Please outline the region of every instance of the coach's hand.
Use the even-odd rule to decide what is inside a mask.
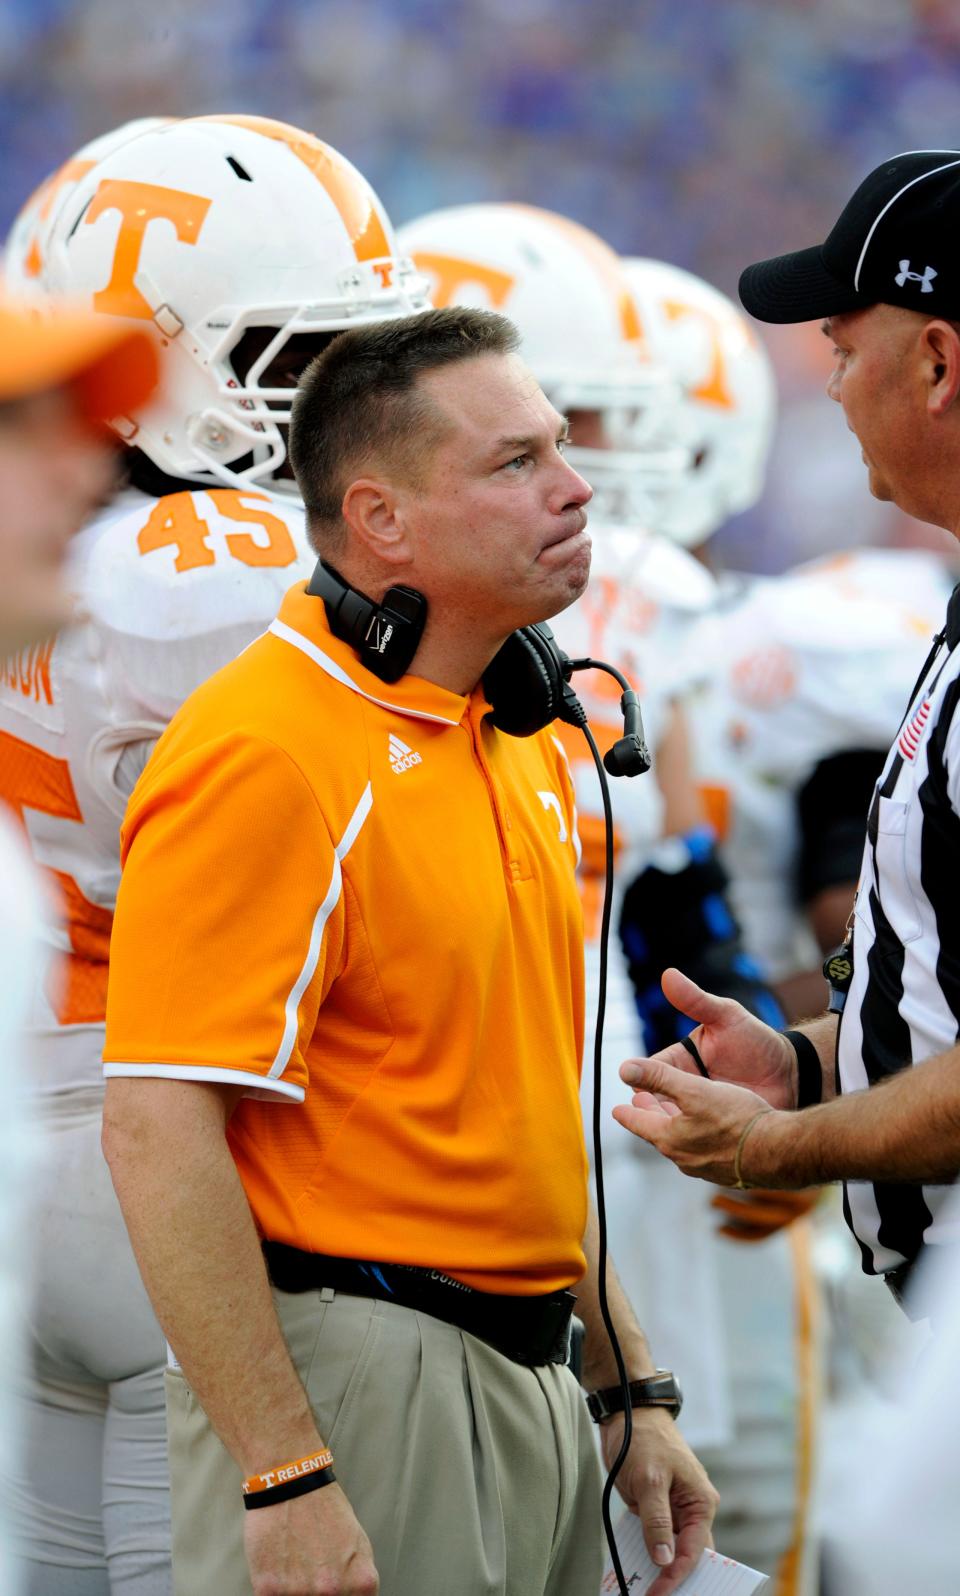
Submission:
[[[693,1572],[704,1550],[712,1545],[711,1528],[719,1498],[700,1462],[689,1449],[670,1414],[661,1409],[634,1408],[631,1449],[617,1477],[616,1486],[630,1510],[640,1518],[648,1551],[661,1571],[646,1596],[668,1596]],[[601,1446],[607,1469],[612,1465],[622,1442],[624,1419],[618,1414],[601,1425]]]
[[[677,1010],[700,1023],[690,1035],[711,1080],[741,1085],[760,1095],[774,1108],[792,1109],[796,1102],[796,1055],[792,1044],[779,1032],[762,1022],[735,1000],[709,994],[675,968],[664,970],[661,983],[664,995]],[[621,1067],[620,1076],[628,1085],[650,1089],[647,1064],[658,1063],[699,1076],[695,1062],[682,1044],[676,1042],[646,1060],[627,1060]]]
[[[377,1596],[379,1580],[370,1543],[340,1486],[335,1483],[276,1505],[245,1513],[245,1547],[255,1596]]]

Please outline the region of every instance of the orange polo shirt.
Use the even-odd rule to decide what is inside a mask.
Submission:
[[[229,1124],[231,1149],[261,1234],[300,1248],[343,1256],[439,1268],[482,1290],[523,1295],[567,1287],[582,1275],[587,1179],[577,1086],[583,1027],[581,914],[574,877],[577,849],[574,801],[565,755],[551,730],[520,740],[493,729],[481,691],[464,698],[412,675],[385,685],[329,629],[323,604],[299,586],[289,592],[272,629],[192,695],[167,728],[132,797],[122,831],[123,873],[111,946],[105,1074],[238,1083],[248,1088]]]

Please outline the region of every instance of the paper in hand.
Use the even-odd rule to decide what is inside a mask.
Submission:
[[[766,1589],[770,1583],[767,1576],[725,1557],[721,1553],[707,1550],[695,1570],[676,1590],[675,1596],[751,1596]],[[644,1596],[661,1570],[652,1562],[644,1542],[641,1521],[630,1512],[623,1514],[616,1527],[616,1540],[625,1579],[631,1596]],[[599,1596],[617,1596],[618,1586],[612,1563],[608,1562]]]

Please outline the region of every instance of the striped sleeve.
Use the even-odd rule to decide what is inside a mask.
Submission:
[[[370,793],[361,796],[341,839],[333,839],[309,783],[289,755],[265,740],[232,735],[150,765],[135,792],[123,827],[123,872],[112,939],[104,1074],[204,1080],[242,1085],[258,1095],[301,1102],[308,1081],[303,1052],[323,1000],[341,965],[345,937],[341,861],[365,818]]]

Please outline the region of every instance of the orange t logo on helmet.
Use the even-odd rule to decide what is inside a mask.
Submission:
[[[691,317],[700,321],[710,341],[710,368],[702,383],[690,392],[693,400],[717,405],[724,409],[734,409],[735,401],[729,385],[726,362],[721,335],[721,328],[718,318],[701,307],[679,301],[665,300],[662,307],[668,320],[675,321]]]
[[[514,276],[489,266],[459,258],[418,249],[412,254],[416,266],[435,280],[431,298],[435,308],[442,309],[458,303],[458,293],[467,283],[476,283],[488,293],[491,307],[498,310],[503,308],[516,281]]]
[[[93,308],[100,312],[149,320],[155,312],[134,284],[145,234],[150,221],[163,219],[173,224],[178,239],[183,243],[195,244],[211,203],[210,199],[190,193],[147,183],[106,178],[99,186],[84,218],[85,223],[91,223],[110,210],[118,210],[122,216],[114,253],[112,274],[108,284],[93,295]]]

